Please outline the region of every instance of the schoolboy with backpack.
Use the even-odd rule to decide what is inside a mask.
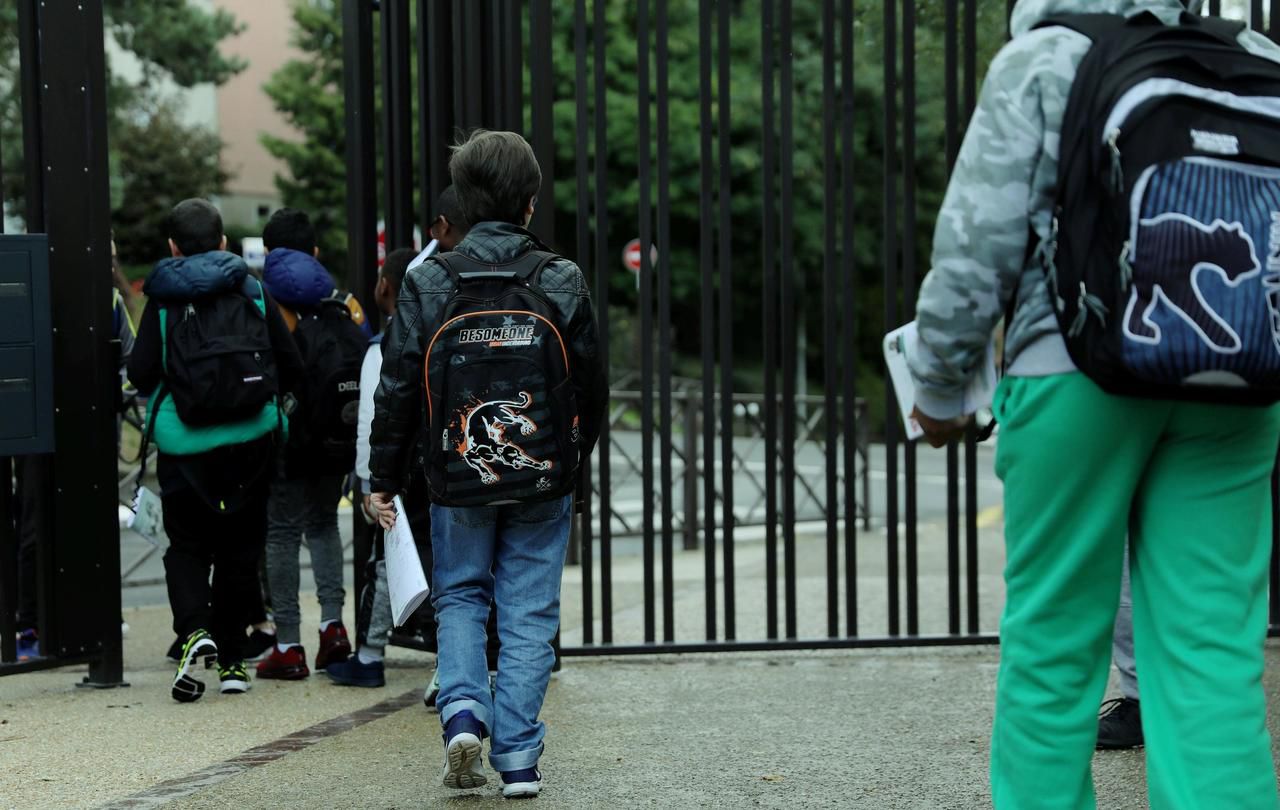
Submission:
[[[171,257],[158,263],[143,286],[148,298],[129,362],[129,379],[142,395],[148,395],[147,438],[156,444],[165,529],[171,543],[163,558],[175,632],[185,640],[170,693],[178,702],[199,700],[206,688],[196,675],[217,663],[222,693],[240,693],[250,688],[243,660],[243,645],[258,582],[256,569],[264,547],[267,497],[277,448],[289,427],[284,402],[301,377],[301,364],[295,346],[273,300],[239,257],[226,252],[220,213],[207,201],[192,198],[176,205],[167,222]]]
[[[1202,18],[1175,0],[1018,0],[1010,23],[1014,37],[992,64],[939,216],[931,272],[919,292],[919,351],[910,359],[921,426],[936,447],[964,430],[962,392],[1005,309],[1008,371],[993,406],[1001,426],[995,469],[1005,484],[1006,595],[991,756],[992,795],[996,808],[1087,808],[1096,805],[1090,771],[1128,534],[1137,668],[1142,672],[1142,721],[1151,807],[1275,807],[1277,791],[1261,681],[1271,541],[1270,484],[1280,430],[1280,219],[1280,48],[1241,24]]]
[[[329,663],[346,660],[352,651],[342,617],[344,603],[342,542],[339,534],[337,511],[344,482],[354,466],[359,398],[360,370],[370,335],[363,313],[353,297],[339,292],[319,259],[314,227],[304,212],[286,208],[275,212],[262,232],[267,254],[263,277],[267,289],[280,305],[302,358],[304,376],[297,393],[297,408],[290,423],[291,433],[269,501],[266,561],[270,594],[276,630],[276,647],[257,665],[258,677],[291,680],[306,678],[310,673],[300,634],[299,584],[301,543],[306,536],[321,612],[315,668],[322,672]]]
[[[530,145],[516,133],[478,131],[456,148],[450,162],[452,180],[470,231],[454,252],[432,257],[406,275],[394,321],[383,343],[384,356],[371,439],[371,503],[385,529],[397,520],[392,498],[405,490],[417,434],[426,425],[425,469],[432,503],[433,601],[438,625],[440,692],[437,703],[444,728],[446,788],[475,788],[488,782],[481,763],[482,741],[490,737],[489,764],[500,773],[504,797],[535,796],[543,785],[538,767],[545,729],[538,717],[555,660],[552,644],[559,622],[559,592],[570,528],[572,495],[582,465],[598,437],[608,393],[592,305],[583,273],[571,262],[550,252],[526,229],[543,178]],[[494,693],[490,690],[485,651],[485,626],[492,602],[496,602],[500,649]]]

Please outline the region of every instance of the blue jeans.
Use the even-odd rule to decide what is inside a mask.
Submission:
[[[551,502],[475,508],[431,507],[432,544],[434,557],[432,598],[438,624],[440,692],[437,703],[443,725],[461,711],[470,711],[491,736],[490,766],[504,773],[536,766],[543,748],[544,726],[538,719],[554,663],[552,642],[559,626],[560,588],[571,523],[571,501],[569,497]],[[498,631],[501,642],[495,696],[490,694],[486,656],[486,626],[491,602],[496,602]]]

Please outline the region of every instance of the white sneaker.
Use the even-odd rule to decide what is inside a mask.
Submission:
[[[440,690],[439,671],[440,670],[436,669],[430,682],[424,691],[423,701],[428,710],[434,712],[438,712],[436,704]]]
[[[442,781],[445,787],[453,789],[471,789],[481,787],[487,783],[487,778],[483,770],[481,741],[475,734],[465,732],[455,735],[448,743],[446,749],[446,761]]]
[[[502,774],[502,796],[507,799],[530,798],[538,797],[542,784],[542,778],[540,772],[536,769],[529,769],[520,771]],[[516,781],[508,781],[509,776]]]

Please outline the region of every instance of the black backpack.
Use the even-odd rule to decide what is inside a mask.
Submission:
[[[205,426],[235,422],[257,416],[278,394],[278,374],[266,319],[265,296],[260,282],[250,276],[240,291],[219,294],[184,304],[163,306],[159,312],[167,390],[183,423],[192,426]]]
[[[301,356],[305,373],[299,396],[299,408],[291,417],[290,445],[307,456],[309,474],[349,472],[354,467],[360,391],[359,385],[362,365],[370,340],[353,320],[343,295],[324,299],[314,310],[298,313],[297,325],[293,334]]]
[[[1249,53],[1236,42],[1243,24],[1185,14],[1179,26],[1166,26],[1148,11],[1128,19],[1111,15],[1081,15],[1050,18],[1037,27],[1062,26],[1089,36],[1093,43],[1074,79],[1063,123],[1053,234],[1038,250],[1059,324],[1074,364],[1107,391],[1122,395],[1241,404],[1264,404],[1280,400],[1280,64]]]
[[[580,437],[577,401],[572,385],[568,351],[557,312],[539,285],[542,271],[557,255],[535,249],[505,264],[482,263],[456,252],[431,257],[448,273],[455,286],[444,306],[442,326],[430,337],[424,365],[428,431],[427,476],[432,501],[442,505],[475,506],[548,500],[573,492],[578,476]]]

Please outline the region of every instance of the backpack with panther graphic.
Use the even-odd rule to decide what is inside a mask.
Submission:
[[[1051,236],[1037,249],[1060,327],[1075,365],[1108,392],[1124,395],[1241,404],[1264,404],[1280,400],[1280,64],[1248,52],[1237,41],[1242,24],[1184,14],[1179,25],[1167,26],[1148,11],[1128,19],[1113,15],[1079,15],[1049,18],[1037,27],[1062,26],[1088,36],[1093,44],[1080,65],[1069,97],[1061,137],[1057,195]]]
[[[456,252],[431,257],[449,273],[455,286],[445,305],[441,327],[431,336],[424,364],[428,430],[427,475],[432,501],[442,505],[475,506],[548,500],[569,494],[577,483],[580,438],[577,405],[571,381],[568,350],[556,310],[539,286],[541,272],[557,255],[534,250],[504,264],[484,263]]]

